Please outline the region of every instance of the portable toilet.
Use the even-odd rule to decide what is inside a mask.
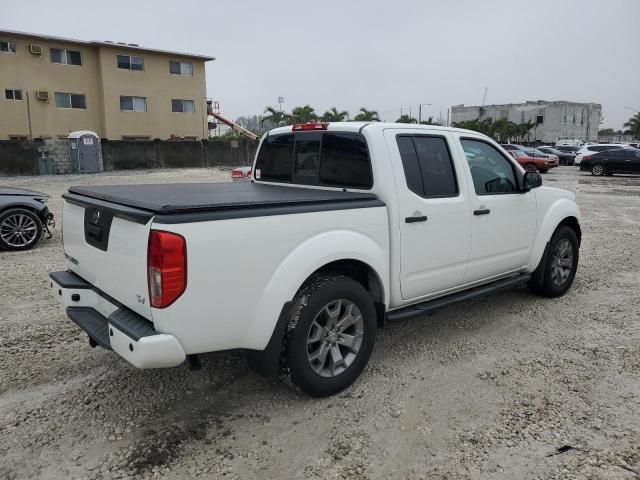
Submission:
[[[99,153],[100,144],[98,135],[91,131],[83,130],[70,133],[68,137],[69,143],[70,166],[72,173],[95,173],[100,172]]]

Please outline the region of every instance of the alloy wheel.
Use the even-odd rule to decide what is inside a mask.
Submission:
[[[568,239],[564,238],[557,243],[552,255],[551,266],[551,279],[556,287],[562,287],[569,279],[573,267],[574,257],[573,247]]]
[[[323,377],[335,377],[343,373],[355,360],[362,345],[364,333],[364,320],[360,311],[353,302],[343,299],[338,299],[324,306],[317,314],[310,326],[307,336],[307,359],[313,371]]]
[[[7,216],[0,225],[0,236],[5,243],[12,247],[20,248],[31,245],[37,238],[38,228],[33,218],[21,213]]]

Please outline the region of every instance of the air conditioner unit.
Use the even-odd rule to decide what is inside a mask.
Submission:
[[[42,55],[43,49],[42,45],[37,45],[32,44],[30,45],[29,46],[29,52],[35,55]]]
[[[47,91],[36,91],[36,98],[39,100],[49,101],[49,92]]]

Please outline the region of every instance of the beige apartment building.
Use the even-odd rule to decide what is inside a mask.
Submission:
[[[94,131],[102,138],[113,140],[128,139],[201,139],[208,137],[206,102],[205,63],[214,57],[144,48],[137,45],[104,41],[83,41],[32,34],[0,30],[0,140],[28,138],[66,138],[70,132],[82,130]]]

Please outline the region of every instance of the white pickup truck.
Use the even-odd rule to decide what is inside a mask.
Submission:
[[[373,349],[377,329],[388,321],[426,314],[454,302],[524,284],[537,294],[557,298],[571,287],[577,267],[581,236],[580,213],[571,192],[542,186],[539,174],[527,172],[493,140],[475,132],[451,128],[419,125],[345,122],[295,125],[275,129],[263,136],[254,162],[252,182],[196,184],[96,186],[72,187],[64,194],[63,229],[67,271],[51,273],[51,288],[71,319],[88,333],[90,344],[111,349],[138,368],[173,367],[186,361],[196,368],[199,353],[245,348],[251,368],[265,375],[280,375],[309,395],[331,395],[350,385],[365,368]]]

